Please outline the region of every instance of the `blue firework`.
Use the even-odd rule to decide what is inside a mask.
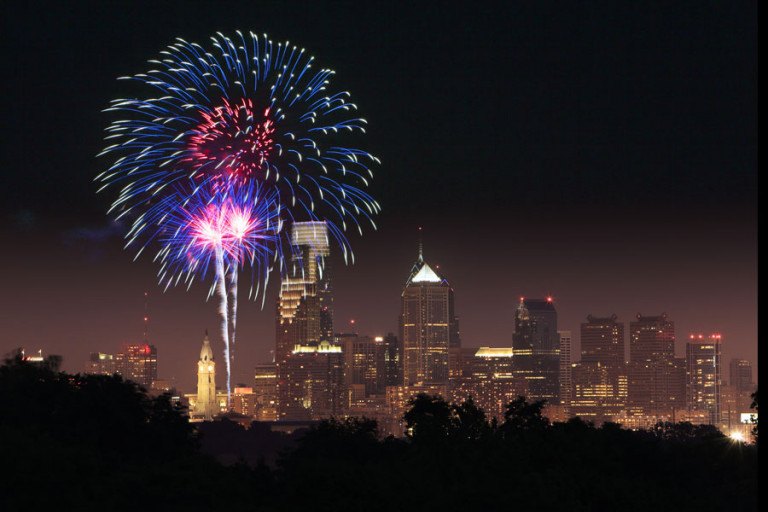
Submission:
[[[298,220],[324,220],[341,248],[345,261],[355,261],[345,234],[352,229],[361,233],[364,222],[375,228],[374,216],[381,210],[379,204],[365,191],[373,175],[372,169],[380,160],[363,149],[344,146],[344,140],[357,140],[365,131],[366,121],[359,114],[347,91],[335,91],[331,86],[334,70],[318,67],[305,50],[286,42],[275,43],[265,36],[237,33],[231,38],[219,33],[205,46],[178,39],[159,55],[148,72],[120,78],[139,82],[148,96],[113,100],[107,111],[123,115],[107,127],[107,146],[102,153],[117,157],[112,165],[97,177],[102,189],[113,187],[120,191],[109,212],[134,220],[128,245],[151,239],[162,226],[147,221],[147,209],[174,209],[189,198],[179,198],[174,186],[183,182],[194,193],[207,188],[254,183],[275,193],[274,201]]]

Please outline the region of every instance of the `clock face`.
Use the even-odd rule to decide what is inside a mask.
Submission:
[[[208,371],[213,371],[213,367],[214,369],[213,365],[209,365],[208,367]]]

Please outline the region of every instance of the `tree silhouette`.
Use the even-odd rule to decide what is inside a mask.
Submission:
[[[546,401],[542,400],[531,402],[527,402],[524,396],[519,396],[509,404],[504,414],[505,421],[501,426],[502,431],[507,434],[525,431],[542,431],[550,426],[549,420],[542,413]]]
[[[272,431],[269,424],[255,422],[248,428],[227,420],[190,425],[183,410],[168,395],[152,398],[137,386],[118,377],[67,375],[59,370],[60,359],[52,358],[33,364],[15,356],[0,367],[0,435],[5,475],[0,481],[0,510],[134,510],[137,505],[152,510],[215,510],[228,509],[286,511],[310,509],[314,511],[496,510],[646,510],[757,511],[757,446],[727,442],[712,426],[662,423],[647,431],[632,431],[607,422],[599,428],[580,419],[551,423],[543,414],[543,402],[529,402],[520,396],[508,405],[504,422],[496,428],[471,398],[457,405],[426,395],[416,396],[404,416],[409,437],[381,439],[375,421],[364,418],[332,418],[290,436]],[[227,465],[201,453],[201,447],[222,458]]]
[[[487,420],[485,412],[477,406],[472,397],[468,397],[465,401],[460,404],[452,404],[451,409],[453,416],[451,435],[461,440],[468,441],[473,441],[481,439],[489,435],[493,429],[491,425]]]
[[[409,401],[410,408],[403,417],[406,424],[406,435],[416,443],[438,443],[446,440],[452,429],[452,412],[451,407],[445,400],[438,396],[431,396],[421,393]]]

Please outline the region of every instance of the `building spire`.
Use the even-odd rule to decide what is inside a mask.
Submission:
[[[423,245],[422,228],[420,225],[418,229],[419,233],[419,237],[418,254],[418,261],[419,263],[423,263],[424,259],[423,258]]]
[[[145,344],[147,343],[148,337],[149,318],[148,311],[148,291],[144,291],[144,315],[143,322],[144,320],[143,339]]]

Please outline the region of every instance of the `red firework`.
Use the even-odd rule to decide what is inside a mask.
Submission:
[[[209,112],[200,112],[203,122],[198,125],[189,140],[190,157],[184,160],[192,165],[194,170],[199,171],[197,178],[206,176],[221,177],[247,178],[267,170],[267,159],[273,147],[274,122],[270,118],[270,109],[266,108],[260,117],[256,112],[251,99],[244,98],[238,103],[230,103],[227,99],[222,98],[223,105],[216,108]]]

